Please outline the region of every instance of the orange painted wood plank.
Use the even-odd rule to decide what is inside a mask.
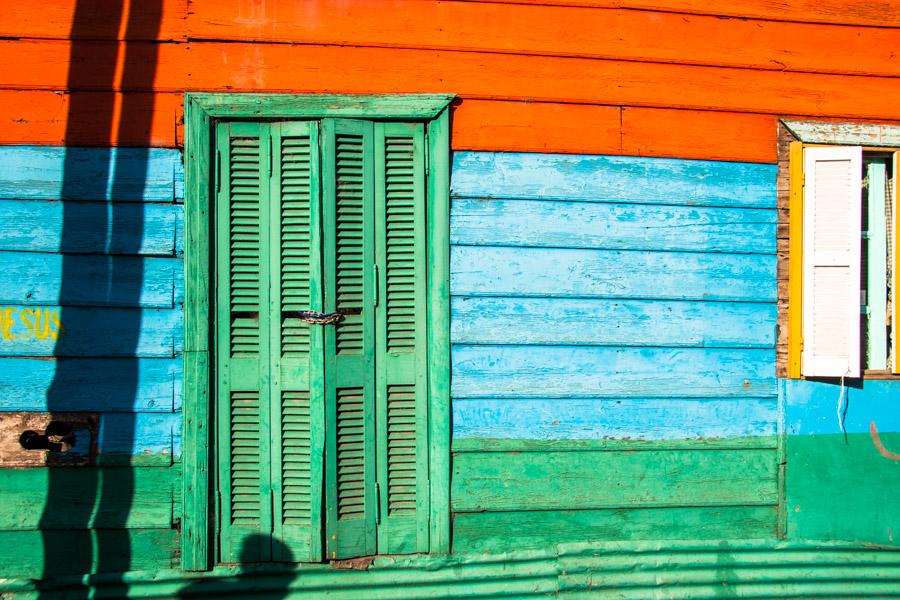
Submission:
[[[9,0],[0,3],[0,37],[79,39],[177,40],[185,38],[185,25],[188,9],[188,0],[41,0],[38,6],[35,2]],[[78,4],[78,21],[75,25],[75,5]]]
[[[605,106],[471,100],[466,99],[453,107],[451,144],[454,150],[483,150],[562,153],[607,154],[620,154],[620,107]]]
[[[37,144],[83,146],[140,146],[173,147],[182,143],[183,103],[181,94],[78,92],[73,94],[39,90],[0,90],[0,145],[17,144]]]
[[[730,0],[726,2],[712,2],[700,0],[487,0],[507,4],[528,4],[591,7],[619,7],[635,9],[668,11],[680,13],[699,14],[817,23],[854,24],[881,27],[900,27],[900,2],[896,0],[766,0]],[[486,0],[456,0],[454,1],[482,2]]]
[[[627,107],[623,109],[622,126],[622,153],[629,155],[656,156],[718,160],[758,162],[775,162],[777,157],[776,137],[777,129],[777,117],[769,115]]]
[[[116,43],[79,43],[78,68],[71,81],[74,89],[115,89],[173,91],[193,90],[371,93],[451,92],[471,98],[644,106],[878,119],[896,118],[895,98],[900,97],[900,78],[831,75],[620,61],[465,52],[273,44],[209,42],[185,44],[128,43],[134,65],[147,65],[158,51],[159,66],[155,78],[149,79],[147,67],[131,71],[124,86],[95,64],[103,65],[115,51]],[[0,88],[65,89],[69,84],[70,43],[62,41],[0,41]]]
[[[900,45],[900,29],[853,27],[726,18],[647,11],[495,3],[377,0],[349,3],[326,0],[249,2],[245,0],[193,0],[187,25],[190,37],[205,39],[271,41],[415,48],[469,50],[568,56],[576,56],[820,72],[900,75],[900,63],[893,54]]]

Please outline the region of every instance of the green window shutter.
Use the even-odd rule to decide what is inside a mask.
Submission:
[[[379,510],[378,553],[409,553],[428,550],[428,500],[425,325],[425,147],[423,124],[377,123],[375,129],[376,199],[376,241],[379,287],[376,313],[377,425]]]
[[[217,222],[216,227],[217,383],[219,480],[221,525],[221,561],[228,562],[269,560],[269,549],[249,540],[250,536],[268,533],[271,529],[268,417],[268,311],[267,260],[268,228],[264,226],[269,208],[267,181],[268,161],[268,127],[255,123],[232,123],[217,125]]]
[[[273,536],[282,543],[274,545],[272,560],[277,561],[321,561],[321,520],[324,437],[322,371],[323,328],[301,320],[297,313],[303,311],[320,311],[322,307],[318,197],[319,164],[318,128],[315,122],[292,122],[271,125],[272,162],[269,225],[271,236],[268,271],[270,275],[269,311],[272,316],[269,337],[270,414],[272,449],[271,461],[272,479]]]
[[[374,338],[374,194],[373,123],[362,121],[325,119],[322,123],[323,137],[323,205],[325,312],[341,312],[343,320],[325,328],[326,452],[326,552],[329,559],[374,554],[376,550],[375,432]]]

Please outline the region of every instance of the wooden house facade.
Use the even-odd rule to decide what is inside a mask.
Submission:
[[[0,5],[0,593],[5,597],[567,598],[886,597],[900,594],[900,361],[896,181],[900,148],[900,3],[853,0],[704,2],[678,0],[47,0]]]

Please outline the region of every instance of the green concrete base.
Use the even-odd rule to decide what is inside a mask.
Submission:
[[[318,598],[360,600],[427,598],[521,598],[525,597],[656,598],[717,598],[900,597],[900,551],[890,548],[831,543],[797,544],[769,541],[723,541],[719,542],[659,542],[562,545],[553,553],[526,552],[499,556],[463,555],[448,557],[413,556],[401,558],[381,557],[366,569],[340,569],[325,565],[307,565],[292,570],[220,568],[208,573],[185,575],[176,571],[93,577],[40,584],[22,580],[3,580],[0,585],[3,598],[129,597],[140,598],[204,597],[267,598]]]

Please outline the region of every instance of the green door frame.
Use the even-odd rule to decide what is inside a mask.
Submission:
[[[450,395],[449,216],[450,153],[449,106],[453,95],[327,95],[186,93],[185,98],[185,327],[183,405],[183,496],[181,526],[181,562],[183,570],[196,571],[211,569],[217,537],[213,498],[211,421],[213,345],[210,323],[211,266],[210,247],[212,221],[211,176],[214,170],[213,131],[217,120],[308,120],[324,118],[345,118],[426,123],[428,173],[426,222],[427,264],[427,315],[429,471],[430,489],[429,525],[430,553],[439,554],[450,552]]]

